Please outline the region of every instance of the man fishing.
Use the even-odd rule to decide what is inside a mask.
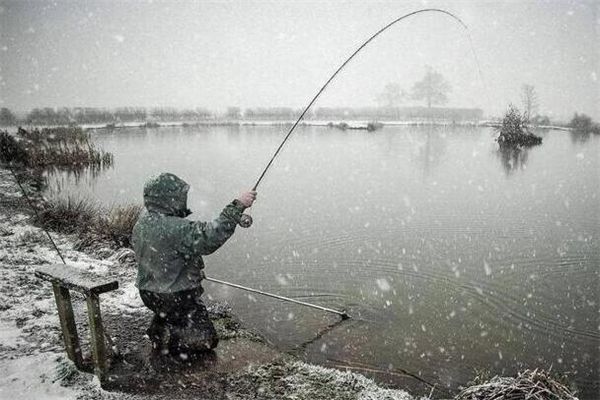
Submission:
[[[188,184],[173,174],[163,173],[145,183],[143,195],[146,212],[142,214],[133,228],[132,241],[138,265],[137,285],[143,303],[155,313],[147,332],[154,348],[162,354],[180,355],[213,349],[219,344],[216,332],[201,298],[203,291],[201,284],[204,277],[202,256],[213,253],[231,237],[240,221],[244,209],[251,207],[256,198],[256,191],[245,192],[226,206],[218,217],[212,222],[191,221],[184,218],[192,213],[187,207]]]

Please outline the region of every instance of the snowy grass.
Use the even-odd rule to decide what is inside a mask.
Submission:
[[[383,388],[379,386],[372,380],[356,373],[341,371],[296,361],[272,364],[249,368],[245,373],[231,379],[234,388],[242,393],[257,393],[259,399],[272,400],[286,398],[301,400],[377,400],[410,400],[415,399],[405,391]],[[232,399],[238,399],[245,398],[240,393],[239,397],[233,394]]]
[[[486,400],[490,399],[529,400],[549,400],[553,399],[568,400],[577,400],[577,397],[565,386],[547,372],[535,369],[537,370],[527,370],[519,373],[517,377],[495,377],[483,383],[468,387],[456,396],[454,400]]]
[[[61,386],[55,379],[55,370],[57,363],[62,357],[53,354],[39,354],[37,355],[22,357],[0,363],[0,398],[7,399],[77,399],[79,393],[75,390]]]

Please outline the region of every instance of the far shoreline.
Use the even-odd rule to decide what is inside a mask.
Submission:
[[[176,121],[137,121],[114,124],[99,123],[95,124],[74,124],[85,130],[96,131],[108,131],[132,128],[152,129],[174,127],[190,128],[195,127],[218,127],[222,126],[243,127],[253,126],[276,127],[292,126],[296,120],[222,120],[216,119],[214,120]],[[383,126],[381,127],[424,126],[453,127],[474,127],[495,128],[501,125],[500,121],[490,120],[466,120],[462,121],[413,119],[415,120],[401,120],[375,121]],[[349,130],[367,130],[367,126],[373,120],[343,119],[332,119],[330,120],[303,120],[297,125],[311,127],[320,127],[336,129],[336,125],[347,124]],[[37,128],[38,129],[60,127],[65,125],[24,125],[7,126],[2,128],[10,132],[16,132],[19,127]],[[569,132],[574,130],[570,127],[555,125],[535,125],[534,129],[551,130]]]

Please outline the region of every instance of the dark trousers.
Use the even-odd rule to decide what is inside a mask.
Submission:
[[[140,290],[140,295],[144,304],[155,313],[148,331],[151,340],[155,348],[175,353],[201,351],[213,349],[217,346],[218,340],[215,328],[210,320],[208,312],[200,297],[203,292],[202,288],[192,290],[169,293],[162,293]]]

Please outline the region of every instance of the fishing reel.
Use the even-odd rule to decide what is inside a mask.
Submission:
[[[252,225],[253,221],[252,217],[250,215],[246,214],[242,214],[238,223],[240,227],[244,228],[248,228]]]

